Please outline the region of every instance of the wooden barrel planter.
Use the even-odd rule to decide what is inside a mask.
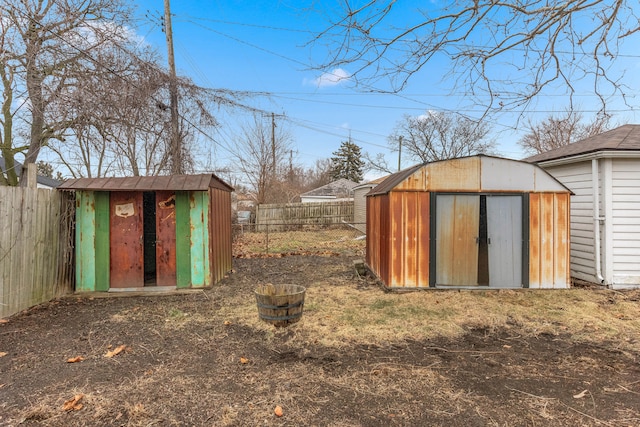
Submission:
[[[255,291],[259,317],[263,320],[277,327],[285,327],[300,320],[303,310],[306,289],[303,286],[288,284],[275,285],[269,284],[258,286]]]

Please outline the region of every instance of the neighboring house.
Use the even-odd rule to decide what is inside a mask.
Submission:
[[[573,191],[571,202],[571,275],[576,278],[616,288],[640,287],[640,125],[625,125],[612,130],[563,147],[524,159],[540,166]]]
[[[300,195],[301,202],[316,202],[339,201],[348,201],[353,200],[353,188],[359,184],[357,183],[343,178],[320,187]]]
[[[37,187],[42,188],[53,189],[58,187],[62,182],[45,176],[37,175]],[[19,177],[21,174],[23,165],[16,161],[15,166],[16,173]],[[3,157],[0,157],[0,168],[4,174],[6,170],[5,161]]]
[[[366,233],[366,194],[384,180],[388,176],[384,176],[358,185],[353,188],[354,208],[354,224],[355,228],[364,233]]]

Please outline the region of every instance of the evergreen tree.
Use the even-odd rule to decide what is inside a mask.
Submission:
[[[358,183],[363,180],[363,168],[365,163],[362,159],[361,148],[357,145],[349,141],[344,141],[338,150],[332,153],[334,155],[331,159],[332,165],[331,173],[333,180],[344,178]]]

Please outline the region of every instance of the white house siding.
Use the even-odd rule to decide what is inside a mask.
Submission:
[[[570,237],[571,241],[570,262],[571,276],[583,280],[591,282],[597,282],[595,275],[594,234],[593,225],[593,195],[591,161],[582,162],[545,168],[549,173],[561,182],[575,194],[571,196],[570,217]]]
[[[612,177],[612,218],[613,280],[613,286],[640,285],[640,159],[612,159],[611,173]]]
[[[365,185],[367,186],[357,187],[354,190],[354,224],[357,229],[366,234],[366,199],[365,195],[376,185]]]

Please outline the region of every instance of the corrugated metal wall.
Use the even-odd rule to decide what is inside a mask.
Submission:
[[[388,285],[394,287],[429,287],[429,253],[430,221],[430,192],[391,192],[388,199],[389,209],[390,234],[389,241],[389,278]]]
[[[567,288],[570,284],[569,249],[570,242],[569,233],[569,193],[531,193],[529,197],[529,288]]]
[[[210,211],[210,235],[211,241],[210,245],[211,255],[210,254],[212,283],[220,281],[232,268],[231,206],[231,192],[215,188],[211,188],[209,192],[211,206]]]

